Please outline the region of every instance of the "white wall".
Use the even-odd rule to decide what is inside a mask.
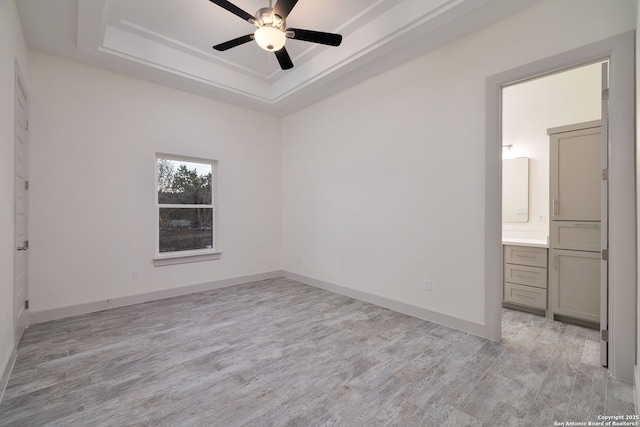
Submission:
[[[13,277],[14,267],[14,237],[13,216],[14,194],[13,188],[14,154],[14,102],[15,58],[17,58],[24,78],[27,79],[27,51],[14,0],[0,0],[0,379],[10,358],[14,343],[13,307],[14,291]],[[2,395],[2,384],[0,380],[0,395]]]
[[[503,21],[360,84],[284,119],[283,124],[283,268],[304,276],[391,299],[472,322],[484,324],[485,218],[484,158],[485,152],[485,80],[488,76],[635,28],[635,0],[608,2],[593,0],[549,0]],[[422,291],[420,285],[424,278],[433,279],[433,292]]]
[[[32,313],[58,308],[230,278],[279,270],[281,265],[280,119],[35,51],[29,51],[32,97],[31,110],[30,251],[29,290]],[[218,246],[223,252],[221,260],[154,268],[152,261],[155,249],[156,228],[154,167],[156,152],[218,160]],[[142,269],[142,278],[134,280],[131,273],[134,268]]]
[[[600,119],[601,103],[600,89],[601,85],[601,64],[597,63],[508,87],[503,90],[503,144],[512,144],[512,149],[503,151],[503,158],[529,157],[529,221],[525,223],[503,223],[503,236],[520,237],[531,237],[539,235],[545,239],[549,233],[549,137],[546,132],[549,128]]]

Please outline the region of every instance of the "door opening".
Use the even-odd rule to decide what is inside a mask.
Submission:
[[[503,273],[503,253],[501,239],[501,191],[502,163],[501,135],[502,87],[609,59],[609,97],[610,113],[608,119],[609,148],[608,153],[608,254],[607,269],[609,287],[607,296],[608,338],[608,368],[610,376],[629,382],[633,382],[637,337],[635,323],[635,314],[638,306],[636,296],[638,249],[636,242],[637,209],[636,205],[635,100],[634,32],[630,31],[490,76],[486,79],[486,149],[485,166],[486,192],[485,215],[485,320],[487,336],[496,340],[501,340],[501,316]]]
[[[602,233],[606,238],[606,222],[607,204],[606,183],[601,185],[601,155],[608,150],[602,143],[601,134],[603,111],[601,82],[605,79],[608,62],[603,61],[547,74],[502,87],[501,132],[503,150],[502,187],[502,240],[504,251],[503,307],[532,312],[555,319],[597,328],[607,324],[606,302],[601,305],[600,300],[607,292],[606,262],[601,262],[601,215],[605,228]],[[523,183],[516,187],[519,194],[514,194],[514,181],[521,180],[511,171],[516,160],[529,166]],[[603,342],[601,363],[606,366],[606,342]],[[520,205],[514,206],[512,200],[520,200]],[[561,201],[557,193],[561,190],[563,196]]]

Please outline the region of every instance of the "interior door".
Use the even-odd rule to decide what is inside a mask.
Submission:
[[[609,95],[608,97],[609,87],[608,71],[609,61],[602,63],[602,95],[601,118],[601,167],[603,172],[601,183],[601,248],[602,254],[601,258],[600,279],[600,315],[601,345],[600,358],[602,366],[608,366],[608,254],[608,207],[609,203],[608,196],[608,174],[609,122]]]
[[[27,252],[28,247],[27,228],[27,194],[28,182],[27,178],[28,168],[28,98],[24,83],[16,62],[15,101],[14,142],[15,146],[14,173],[14,231],[16,252],[14,258],[14,296],[15,344],[18,344],[28,324],[27,295]]]

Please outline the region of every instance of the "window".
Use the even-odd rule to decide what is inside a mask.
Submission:
[[[219,259],[221,253],[216,250],[215,240],[216,236],[215,182],[216,162],[211,160],[199,159],[158,154],[156,161],[157,219],[158,228],[156,256],[153,263],[157,266],[214,259]]]

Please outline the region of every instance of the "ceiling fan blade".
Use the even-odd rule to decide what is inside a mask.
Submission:
[[[221,43],[217,45],[213,46],[213,49],[220,51],[225,51],[234,47],[244,44],[253,40],[255,35],[249,34]]]
[[[284,47],[278,51],[274,52],[280,65],[282,70],[285,70],[293,68],[293,64],[291,59],[285,48]]]
[[[289,14],[296,4],[298,0],[278,0],[275,5],[273,9],[274,13],[279,16],[283,19],[286,19]]]
[[[223,8],[246,21],[250,22],[251,24],[255,24],[255,19],[252,15],[236,6],[230,2],[226,0],[209,0],[213,3]]]
[[[288,38],[310,42],[328,45],[333,46],[340,46],[343,37],[339,34],[330,33],[308,30],[291,28],[287,28],[286,33]]]

